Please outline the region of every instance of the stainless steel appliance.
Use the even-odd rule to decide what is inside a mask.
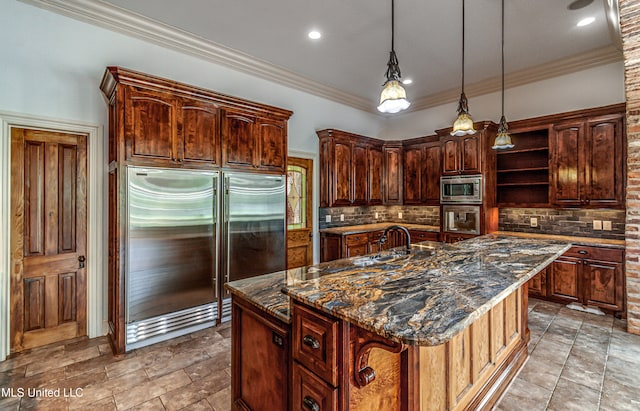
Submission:
[[[446,206],[442,206],[443,220],[443,231],[451,233],[473,234],[480,235],[480,206],[444,205]]]
[[[125,274],[125,318],[127,326],[126,351],[215,325],[222,316],[224,321],[230,317],[230,301],[220,304],[220,291],[223,282],[285,269],[285,176],[257,175],[244,173],[133,167],[128,167],[128,181]]]
[[[482,175],[471,175],[469,176],[445,176],[441,177],[441,182],[440,199],[442,204],[453,204],[457,203],[474,204],[478,204],[482,203]]]

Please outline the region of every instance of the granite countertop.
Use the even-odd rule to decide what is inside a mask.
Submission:
[[[377,262],[369,260],[367,256],[349,258],[227,283],[226,287],[232,292],[285,322],[290,323],[289,296],[311,306],[395,341],[417,345],[438,345],[447,341],[540,271],[544,267],[570,248],[571,244],[566,242],[491,235],[486,235],[454,244],[424,242],[414,245],[411,254],[392,256],[394,250],[378,253],[391,260]]]
[[[523,238],[541,239],[545,239],[563,241],[568,241],[575,245],[596,246],[615,248],[625,248],[625,240],[608,239],[585,237],[570,236],[535,233],[517,232],[499,231],[494,234],[502,235],[515,236]]]
[[[353,234],[383,230],[389,226],[394,225],[401,225],[410,230],[418,230],[435,232],[439,232],[440,228],[439,226],[435,226],[418,224],[411,224],[392,222],[381,222],[383,223],[367,224],[346,226],[321,229],[319,231],[324,233],[328,233],[342,235]]]

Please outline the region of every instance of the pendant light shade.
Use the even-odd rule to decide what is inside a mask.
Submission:
[[[502,74],[502,108],[502,112],[497,134],[494,142],[493,149],[507,149],[515,147],[512,142],[511,137],[508,132],[508,127],[506,119],[504,115],[504,93],[505,95],[504,86],[504,0],[502,0],[502,37],[501,46],[502,60],[501,64]]]
[[[473,121],[468,110],[468,103],[467,98],[464,92],[464,66],[465,44],[465,0],[462,0],[462,89],[457,110],[458,116],[453,125],[451,135],[457,136],[461,136],[475,133],[473,126]]]
[[[396,113],[406,109],[410,106],[410,102],[406,98],[406,91],[400,82],[401,74],[397,57],[394,48],[394,0],[392,0],[392,36],[390,57],[387,65],[386,78],[380,98],[380,103],[377,108],[380,112],[387,113]]]

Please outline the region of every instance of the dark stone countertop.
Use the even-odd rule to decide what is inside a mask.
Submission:
[[[566,242],[491,235],[486,235],[454,244],[431,242],[417,243],[410,254],[392,257],[394,250],[378,253],[385,261],[373,261],[366,257],[354,257],[227,283],[226,287],[233,293],[285,322],[290,322],[290,297],[392,340],[412,345],[438,345],[444,343],[518,288],[572,246]]]

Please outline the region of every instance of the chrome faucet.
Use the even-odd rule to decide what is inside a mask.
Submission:
[[[387,226],[379,240],[381,247],[387,240],[387,235],[389,231],[400,231],[404,233],[406,240],[406,253],[409,254],[411,249],[410,233],[405,227],[397,225]]]

